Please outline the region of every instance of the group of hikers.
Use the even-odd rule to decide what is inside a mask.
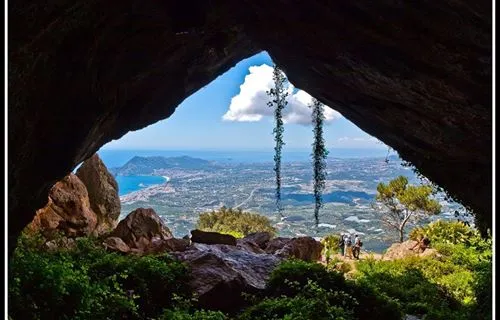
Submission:
[[[355,259],[359,260],[360,251],[363,244],[359,236],[356,234],[353,240],[351,234],[347,233],[346,234],[342,233],[339,239],[338,245],[340,252],[343,257],[347,257],[351,259]],[[426,249],[430,247],[430,240],[427,236],[419,235],[416,244],[408,250],[416,251],[416,253],[423,253]]]
[[[360,251],[363,244],[361,240],[357,234],[355,236],[353,241],[351,234],[345,233],[347,234],[341,234],[340,236],[338,245],[342,256],[345,257],[349,257],[350,259],[354,258],[359,260]]]

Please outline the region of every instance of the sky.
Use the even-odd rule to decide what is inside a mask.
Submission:
[[[134,132],[130,132],[122,137],[103,146],[102,150],[239,150],[273,150],[274,144],[272,132],[274,125],[271,108],[267,106],[268,97],[266,92],[272,84],[273,61],[265,51],[254,56],[241,61],[232,68],[182,102],[171,117]],[[308,105],[313,97],[289,83],[287,90],[289,94],[288,104],[284,111],[285,133],[284,131],[285,150],[310,150],[312,139],[311,111]],[[324,137],[328,148],[377,149],[387,149],[385,145],[358,128],[339,113],[327,107],[325,111],[326,120],[324,130]]]

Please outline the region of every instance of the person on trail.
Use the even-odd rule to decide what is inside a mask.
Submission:
[[[345,256],[345,243],[344,234],[342,233],[341,232],[340,237],[338,242],[338,246],[340,250],[341,255],[344,256]]]
[[[352,258],[352,239],[350,234],[347,234],[345,240],[345,248],[344,257],[348,256],[351,260]]]
[[[362,243],[358,235],[356,234],[354,239],[353,254],[354,258],[359,260],[360,250]]]
[[[413,249],[417,248],[417,253],[423,253],[430,245],[430,239],[426,236],[419,235],[417,239],[417,243],[409,250],[415,250]]]

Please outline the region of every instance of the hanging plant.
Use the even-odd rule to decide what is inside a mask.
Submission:
[[[280,216],[283,217],[283,208],[281,202],[281,165],[282,149],[284,144],[283,137],[284,128],[283,117],[283,111],[287,103],[286,99],[288,95],[286,85],[286,78],[283,72],[275,65],[273,72],[273,77],[274,87],[270,89],[267,93],[271,100],[266,104],[270,107],[274,108],[275,127],[273,130],[274,139],[275,141],[274,170],[276,178],[276,201],[277,211]]]
[[[312,118],[314,138],[312,154],[311,153],[313,164],[313,176],[314,184],[313,188],[315,204],[314,215],[316,228],[319,223],[319,211],[323,204],[322,199],[322,195],[325,188],[325,183],[327,174],[326,167],[326,161],[328,154],[323,135],[323,126],[325,118],[324,113],[324,106],[321,102],[314,98],[313,97],[312,106]]]

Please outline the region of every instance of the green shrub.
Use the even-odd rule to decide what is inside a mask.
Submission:
[[[9,265],[9,315],[14,319],[141,319],[160,315],[163,309],[174,306],[172,298],[174,294],[187,296],[187,271],[184,265],[165,256],[147,257],[124,256],[108,252],[95,245],[96,239],[82,239],[77,241],[75,249],[61,249],[54,252],[48,252],[40,249],[38,241],[22,235]]]
[[[334,271],[328,271],[325,267],[320,264],[301,261],[290,260],[282,263],[272,272],[267,288],[267,296],[276,298],[285,296],[291,298],[299,296],[309,299],[316,299],[315,295],[308,295],[312,288],[318,288],[323,291],[316,297],[325,303],[325,299],[328,299],[329,305],[336,308],[340,307],[348,314],[352,313],[354,318],[365,319],[400,319],[401,313],[397,302],[384,295],[377,294],[372,288],[365,286],[360,286],[354,282],[345,279],[342,273]],[[336,297],[343,297],[337,300]],[[324,296],[320,299],[319,296]]]
[[[216,232],[228,234],[239,237],[248,235],[248,234],[256,232],[268,232],[274,235],[276,231],[267,217],[255,213],[245,212],[240,209],[235,209],[223,207],[219,210],[200,214],[199,219],[196,226],[199,230]]]

